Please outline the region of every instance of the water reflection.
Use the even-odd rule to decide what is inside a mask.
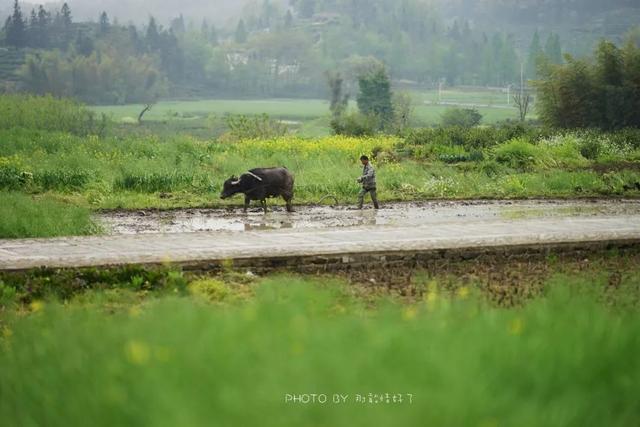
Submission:
[[[356,218],[356,225],[361,226],[373,226],[377,225],[378,221],[377,219],[378,215],[378,210],[373,210],[371,211],[358,211]]]
[[[269,223],[265,222],[258,223],[244,222],[244,231],[259,231],[281,229],[290,229],[294,228],[294,223],[292,222]]]

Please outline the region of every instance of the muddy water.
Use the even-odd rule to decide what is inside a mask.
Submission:
[[[604,200],[568,201],[550,200],[529,200],[525,201],[442,201],[386,204],[381,210],[366,209],[361,211],[346,207],[310,206],[298,206],[296,213],[286,213],[282,207],[274,206],[266,216],[258,208],[244,214],[241,209],[195,209],[164,211],[118,211],[99,214],[98,219],[111,234],[200,232],[205,231],[227,231],[236,232],[278,229],[334,228],[368,226],[411,226],[500,219],[513,220],[525,218],[548,217],[640,215],[640,200],[622,200],[618,201]]]

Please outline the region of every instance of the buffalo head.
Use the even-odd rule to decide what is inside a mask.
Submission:
[[[240,192],[241,192],[240,179],[232,175],[228,180],[224,181],[223,190],[220,196],[222,199],[226,199]]]

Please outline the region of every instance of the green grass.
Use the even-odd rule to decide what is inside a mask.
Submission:
[[[469,90],[457,88],[446,88],[441,91],[439,96],[439,90],[417,91],[411,93],[416,99],[434,103],[441,102],[484,105],[501,106],[513,106],[513,100],[507,97],[507,92],[502,90]]]
[[[182,136],[171,137],[139,136],[102,138],[94,137],[81,138],[62,133],[16,129],[0,132],[0,140],[8,141],[0,146],[0,188],[34,194],[50,193],[71,203],[94,208],[124,208],[216,206],[242,203],[239,197],[224,202],[219,199],[222,184],[228,178],[255,167],[287,166],[296,175],[296,203],[316,203],[327,194],[334,194],[342,204],[353,203],[359,189],[354,179],[362,172],[358,159],[361,154],[377,155],[374,161],[378,174],[379,196],[383,201],[440,198],[504,198],[621,195],[633,197],[638,195],[636,183],[640,182],[640,173],[633,162],[626,163],[622,169],[605,172],[594,169],[598,161],[585,159],[580,153],[581,138],[573,135],[543,140],[534,144],[526,138],[502,143],[489,139],[476,148],[463,144],[446,142],[448,138],[468,138],[463,135],[432,132],[425,137],[405,140],[391,137],[357,138],[331,137],[316,139],[288,137],[273,140],[227,143]],[[638,149],[611,146],[606,153],[607,162],[640,159]],[[471,133],[469,145],[479,137]]]
[[[53,98],[53,96],[41,96],[17,94],[13,95],[7,94],[0,94],[0,129],[10,129],[16,127],[54,131],[68,132],[79,135],[96,134],[104,134],[108,125],[106,117],[100,116],[74,100]]]
[[[48,196],[40,196],[34,197],[18,193],[0,191],[0,238],[35,237],[49,237],[71,235],[83,235],[95,233],[98,229],[91,219],[89,209],[62,203]]]
[[[302,120],[312,119],[328,115],[329,111],[329,101],[313,99],[306,100],[294,99],[267,99],[265,100],[210,100],[188,101],[163,101],[156,104],[144,117],[148,120],[188,120],[197,117],[206,117],[211,114],[218,115],[233,114],[256,115],[267,114],[272,117]],[[101,106],[89,107],[95,111],[112,115],[116,120],[131,119],[137,120],[138,114],[143,109],[143,105],[124,105],[122,106]]]
[[[569,276],[555,273],[545,283],[545,295],[517,308],[498,308],[482,297],[473,283],[456,278],[423,278],[423,296],[405,304],[385,296],[363,301],[341,279],[274,276],[242,285],[213,279],[200,280],[189,286],[179,281],[154,298],[125,289],[92,291],[70,297],[64,305],[49,299],[0,314],[0,415],[6,425],[82,425],[89,419],[97,426],[128,425],[406,425],[629,426],[640,422],[637,397],[640,392],[640,342],[637,338],[640,314],[622,303],[607,304],[612,290],[625,301],[638,301],[639,285],[637,273],[623,273],[615,290],[608,287],[611,275],[584,272]],[[287,395],[326,394],[330,403],[334,394],[349,395],[346,404],[306,404],[287,402]],[[357,403],[357,394],[369,399],[369,394],[382,395],[385,403]],[[402,394],[403,403],[386,403],[386,394]],[[141,277],[129,289],[145,282]],[[4,296],[12,292],[5,285]]]
[[[317,131],[305,133],[304,127],[307,122],[329,116],[329,104],[327,100],[311,99],[267,99],[265,100],[209,100],[187,101],[163,101],[156,104],[144,117],[150,121],[195,121],[212,116],[223,116],[227,114],[242,115],[259,115],[265,113],[274,118],[304,122],[301,134],[311,136],[319,135]],[[442,114],[448,109],[456,106],[449,105],[427,105],[424,101],[433,101],[434,92],[411,92],[415,105],[414,121],[421,125],[436,125],[440,123]],[[135,123],[139,113],[142,109],[142,105],[117,105],[113,106],[98,106],[90,107],[93,111],[111,116],[117,122]],[[493,93],[450,91],[442,101],[466,103],[480,103],[488,105],[500,105]],[[491,124],[509,119],[515,120],[518,116],[515,108],[477,107],[483,117],[482,124]],[[320,135],[328,135],[330,131],[329,126],[322,126]],[[356,109],[356,102],[351,102],[351,108]]]

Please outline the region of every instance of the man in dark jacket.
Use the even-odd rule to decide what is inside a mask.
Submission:
[[[376,177],[375,171],[373,167],[370,163],[368,157],[363,155],[360,159],[363,166],[363,175],[356,180],[362,184],[362,189],[358,196],[358,208],[361,209],[363,208],[364,196],[369,193],[373,202],[375,209],[379,209],[379,206],[377,198]]]

